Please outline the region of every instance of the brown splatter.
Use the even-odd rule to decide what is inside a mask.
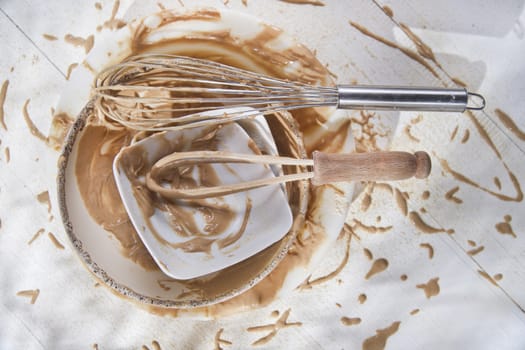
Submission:
[[[462,87],[467,87],[467,84],[463,81],[460,79],[456,77],[451,77],[451,80],[456,84]]]
[[[466,129],[462,138],[461,141],[462,144],[466,143],[468,141],[470,134],[470,133],[469,129]]]
[[[50,200],[49,193],[47,190],[40,193],[36,196],[37,200],[42,204],[46,205],[48,213],[50,213],[52,209],[51,201]]]
[[[475,241],[471,240],[468,240],[467,242],[470,246],[475,247],[477,245]]]
[[[92,48],[94,44],[94,35],[90,35],[86,38],[81,37],[72,35],[73,34],[66,34],[64,37],[64,41],[69,44],[73,45],[76,47],[83,47],[85,51],[86,54],[89,53]]]
[[[78,63],[73,63],[68,66],[66,76],[66,80],[69,80],[72,72],[77,66],[78,68]]]
[[[48,232],[48,236],[49,238],[56,248],[62,250],[66,248],[58,241],[58,240],[52,232]]]
[[[354,138],[356,145],[356,152],[366,152],[378,150],[377,139],[379,137],[384,137],[388,135],[388,132],[379,132],[375,127],[375,123],[370,122],[375,116],[376,118],[376,113],[369,112],[365,111],[359,111],[359,118],[352,117],[350,121],[351,121],[351,125],[359,127]]]
[[[422,232],[428,234],[432,234],[444,232],[445,232],[449,234],[455,233],[453,229],[446,229],[436,228],[429,225],[424,221],[423,220],[417,212],[413,211],[412,210],[409,214],[409,218],[414,225]]]
[[[416,308],[417,309],[412,309],[414,310],[410,311],[410,315],[417,315],[415,314],[419,313],[420,310]]]
[[[396,43],[382,37],[370,31],[364,27],[350,20],[350,25],[365,35],[382,43],[387,46],[398,50],[406,56],[411,59],[415,61],[424,67],[433,75],[437,78],[439,78],[439,76],[432,66],[423,58],[411,49],[400,46]],[[416,48],[420,51],[423,47],[416,44]]]
[[[459,190],[459,186],[456,186],[450,190],[445,194],[445,198],[448,200],[453,202],[459,204],[463,203],[463,200],[459,198],[454,196]]]
[[[378,226],[369,226],[364,224],[360,221],[356,219],[353,219],[353,225],[350,227],[354,230],[361,230],[366,232],[367,233],[375,234],[388,232],[388,231],[392,229],[393,226],[380,227]]]
[[[9,83],[9,80],[5,80],[2,85],[0,89],[0,124],[7,132],[7,126],[5,122],[4,107],[8,87]]]
[[[484,246],[481,246],[477,247],[467,251],[467,255],[468,253],[471,257],[472,256],[476,255],[484,250]]]
[[[440,291],[439,282],[438,284],[439,278],[436,278],[438,277],[430,279],[427,283],[423,284],[420,284],[416,285],[416,287],[423,290],[428,300],[430,298],[438,295]]]
[[[394,193],[395,199],[398,207],[405,217],[407,215],[408,211],[408,207],[406,197],[396,188],[395,187]]]
[[[335,303],[335,305],[339,308],[341,308],[343,306],[339,303]]]
[[[404,129],[404,133],[406,134],[409,139],[415,142],[420,142],[420,139],[415,136],[411,133],[411,129],[412,125],[408,124],[407,124]]]
[[[363,198],[361,202],[361,211],[366,212],[370,207],[372,203],[372,194],[374,189],[375,183],[376,182],[370,182],[372,183],[368,183],[364,191],[363,192]]]
[[[24,104],[23,109],[23,113],[24,119],[32,135],[44,142],[47,143],[48,139],[36,126],[33,122],[29,115],[28,110],[28,106],[30,102],[30,99],[27,99]]]
[[[358,297],[358,300],[360,304],[364,304],[365,303],[367,299],[367,295],[363,293],[364,294],[360,294]]]
[[[297,4],[305,4],[317,6],[325,6],[324,2],[323,2],[319,0],[280,0],[280,1],[288,3]]]
[[[478,273],[488,281],[492,284],[496,286],[498,286],[497,282],[486,272],[482,270],[478,270]]]
[[[214,340],[214,350],[223,350],[223,347],[220,345],[232,345],[232,342],[221,338],[222,334],[223,330],[224,331],[223,327],[216,332],[216,334]]]
[[[387,5],[384,5],[382,8],[384,13],[389,17],[392,18],[394,14],[392,9]]]
[[[171,286],[170,288],[165,282],[169,282],[173,280],[164,280],[160,279],[162,280],[157,280],[157,285],[158,283],[159,287],[166,291],[167,291],[171,290]]]
[[[502,280],[503,276],[503,274],[499,273],[498,273],[494,275],[493,278],[495,281],[499,281]]]
[[[513,236],[514,238],[518,238],[514,232],[510,223],[512,219],[513,218],[509,215],[505,215],[504,218],[504,222],[496,223],[495,227],[500,234],[507,234]]]
[[[428,191],[424,191],[422,194],[421,198],[424,200],[427,200],[430,196],[430,192]]]
[[[467,184],[487,193],[499,199],[504,201],[508,201],[521,202],[523,199],[523,193],[521,189],[521,186],[515,175],[510,171],[507,165],[503,161],[503,164],[507,172],[516,191],[516,196],[513,197],[499,193],[493,191],[481,186],[466,176],[454,170],[449,166],[448,162],[444,159],[440,159],[441,166],[445,171],[449,173],[457,180]]]
[[[159,342],[155,340],[153,340],[152,343],[152,349],[155,350],[161,350],[161,348]]]
[[[385,348],[388,338],[397,332],[399,328],[401,321],[397,321],[392,323],[389,327],[382,329],[376,330],[376,334],[364,340],[362,344],[362,350],[382,350]]]
[[[46,40],[51,41],[55,41],[59,39],[55,36],[50,34],[45,33],[42,35]]]
[[[267,343],[276,336],[279,330],[289,327],[294,326],[301,326],[303,322],[287,322],[288,317],[290,313],[291,309],[287,309],[277,321],[273,324],[269,324],[260,326],[256,326],[247,328],[247,332],[270,331],[267,335],[260,338],[256,340],[252,343],[253,346],[262,345]]]
[[[9,163],[11,158],[10,155],[10,151],[9,147],[6,147],[4,150],[6,163]]]
[[[99,2],[95,2],[95,3],[94,5],[97,10],[102,10],[102,4]]]
[[[384,271],[388,268],[389,264],[387,259],[383,258],[379,258],[374,261],[370,269],[367,274],[366,273],[365,279],[370,279],[371,277]]]
[[[439,67],[441,67],[439,63],[437,62],[434,54],[431,48],[421,40],[421,38],[416,35],[405,23],[399,23],[400,28],[415,45],[417,51],[419,55],[432,61]]]
[[[381,218],[382,219],[380,215],[379,214],[376,218],[376,222],[379,222],[377,223],[381,222]]]
[[[113,30],[119,29],[125,26],[126,22],[120,19],[117,19],[116,16],[118,12],[120,6],[120,2],[119,0],[115,0],[113,4],[112,12],[111,15],[109,19],[103,23],[103,27]],[[181,3],[181,7],[185,5]]]
[[[495,112],[497,116],[504,126],[510,131],[517,137],[522,140],[525,141],[525,132],[519,129],[519,128],[510,116],[504,112],[500,109],[495,109]]]
[[[16,293],[17,296],[26,297],[26,298],[30,298],[30,303],[34,305],[39,295],[40,291],[39,289],[35,289],[33,290],[23,290]]]
[[[420,212],[424,214],[425,213],[427,213],[427,211],[425,207],[421,207],[419,210]]]
[[[501,190],[501,182],[500,180],[496,175],[493,179],[494,183],[498,189],[499,190]]]
[[[428,250],[428,255],[429,259],[432,259],[434,255],[434,249],[432,245],[428,243],[421,243],[419,246]]]
[[[450,137],[450,141],[453,141],[455,138],[457,134],[459,127],[459,125],[456,125],[456,126],[453,130]]]
[[[344,225],[341,231],[340,237],[346,237],[345,248],[345,253],[342,260],[336,268],[331,272],[323,276],[317,278],[311,281],[310,280],[310,276],[300,285],[296,288],[300,290],[305,289],[311,289],[313,286],[321,284],[327,281],[332,279],[338,275],[346,265],[348,263],[350,252],[350,245],[352,234],[347,225]]]
[[[97,288],[101,286],[101,283],[97,282],[94,284],[95,289],[96,288]]]
[[[276,318],[274,317],[278,317],[280,313],[279,310],[273,310],[270,315],[270,316]]]
[[[400,280],[402,281],[406,281],[408,278],[409,277],[405,274],[404,274],[400,276]]]
[[[366,257],[370,260],[373,260],[373,255],[371,251],[367,248],[363,248],[363,252]]]
[[[361,318],[355,317],[357,318],[350,318],[345,316],[340,318],[341,322],[341,323],[346,326],[350,326],[357,325],[361,323]]]
[[[44,228],[40,228],[40,229],[36,231],[36,232],[28,242],[27,244],[30,245],[39,237],[41,236],[41,234],[45,232],[45,230]]]
[[[99,350],[98,344],[96,343],[95,342],[92,346],[92,349],[95,350]]]

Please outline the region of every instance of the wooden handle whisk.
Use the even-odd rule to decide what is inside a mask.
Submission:
[[[168,155],[156,162],[146,177],[146,184],[149,189],[169,199],[196,199],[221,196],[244,191],[268,185],[300,180],[311,179],[313,185],[317,186],[329,183],[349,181],[384,181],[408,179],[414,177],[420,179],[425,178],[429,175],[431,168],[431,161],[429,155],[422,151],[413,153],[394,151],[388,151],[346,154],[333,154],[316,151],[313,154],[313,159],[300,159],[285,157],[263,155],[241,154],[218,151],[196,151],[194,152],[179,152]],[[205,163],[242,163],[288,165],[303,166],[314,169],[310,171],[242,182],[234,184],[209,187],[187,188],[166,188],[161,185],[161,180],[165,174],[171,173],[179,167],[202,164]]]

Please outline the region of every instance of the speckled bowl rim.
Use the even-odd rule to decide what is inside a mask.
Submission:
[[[114,292],[131,300],[150,305],[167,308],[188,309],[203,307],[219,303],[233,298],[250,289],[273,271],[277,265],[283,260],[287,253],[298,232],[295,222],[291,229],[283,238],[266,249],[270,249],[274,244],[284,244],[282,248],[271,260],[264,269],[253,277],[240,288],[235,288],[212,298],[193,300],[176,301],[146,296],[116,281],[102,268],[93,260],[88,252],[84,250],[82,241],[76,236],[72,222],[70,221],[66,198],[66,183],[67,177],[66,172],[71,154],[75,145],[77,138],[84,128],[88,117],[93,113],[93,101],[89,101],[82,110],[71,127],[65,139],[61,154],[58,161],[57,190],[59,208],[63,224],[70,241],[83,265],[93,274]],[[309,185],[307,181],[299,181],[300,185],[306,196],[303,207],[299,208],[297,214],[303,222],[308,206]],[[299,133],[298,129],[293,132]]]

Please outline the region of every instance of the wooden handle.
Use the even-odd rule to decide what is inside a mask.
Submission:
[[[414,176],[421,179],[425,178],[429,175],[431,168],[431,161],[429,155],[425,152],[420,151],[413,154],[405,152],[392,151],[348,154],[332,154],[315,151],[313,154],[314,168],[314,176],[311,182],[315,185],[320,185],[333,182],[352,181],[383,181],[407,179]]]

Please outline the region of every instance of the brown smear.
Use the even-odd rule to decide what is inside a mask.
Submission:
[[[51,131],[50,135],[47,139],[47,144],[55,150],[59,150],[61,148],[67,134],[74,120],[68,113],[61,113],[53,114],[53,117],[51,125]]]
[[[220,345],[232,345],[232,342],[221,338],[222,334],[224,330],[225,329],[221,328],[216,332],[214,340],[214,350],[223,350],[223,347]]]
[[[153,340],[152,343],[152,349],[155,350],[161,350],[161,348],[159,342],[155,340]]]
[[[525,142],[525,132],[519,128],[512,118],[507,114],[500,109],[496,108],[495,111],[496,115],[503,125],[517,137],[521,140]]]
[[[427,190],[423,192],[421,196],[421,197],[423,200],[427,200],[430,196],[430,192]]]
[[[30,303],[34,305],[39,295],[40,291],[39,289],[35,289],[33,290],[23,290],[16,293],[17,296],[26,297],[26,298],[30,298]]]
[[[119,29],[125,26],[126,24],[127,23],[120,19],[116,18],[120,5],[120,1],[119,0],[115,0],[114,2],[110,19],[104,22],[103,27],[113,30]]]
[[[416,285],[416,287],[423,290],[427,299],[431,299],[430,298],[438,295],[440,291],[439,282],[438,284],[439,278],[436,278],[438,277],[430,279],[427,283],[423,284],[420,284]]]
[[[496,192],[493,191],[480,185],[461,173],[458,172],[452,169],[449,164],[445,159],[439,159],[442,167],[445,171],[452,175],[455,179],[471,186],[489,194],[503,201],[507,201],[520,202],[523,200],[523,193],[519,182],[516,177],[509,169],[507,165],[503,161],[503,164],[510,178],[516,192],[516,196],[511,196]]]
[[[467,255],[468,253],[471,257],[472,256],[476,255],[484,250],[484,246],[481,246],[477,247],[467,251]]]
[[[408,124],[407,124],[404,129],[405,134],[406,134],[409,139],[415,142],[420,142],[420,139],[415,136],[411,133],[411,129],[412,125]]]
[[[400,276],[400,280],[402,281],[406,281],[408,278],[409,277],[405,274],[404,274]]]
[[[285,328],[293,326],[300,326],[303,324],[300,322],[287,322],[288,317],[290,313],[291,309],[287,309],[277,321],[273,324],[269,324],[260,326],[256,326],[247,328],[247,332],[271,331],[267,335],[260,338],[256,340],[251,344],[254,346],[263,345],[267,343],[277,335],[278,331]]]
[[[358,296],[358,300],[360,304],[364,304],[365,303],[367,299],[367,295],[365,294],[361,294]]]
[[[373,260],[373,255],[371,251],[367,248],[363,248],[363,252],[366,257],[370,260]]]
[[[288,3],[297,4],[304,4],[318,6],[325,6],[325,3],[319,0],[280,0],[280,1]]]
[[[510,215],[505,215],[504,218],[504,222],[500,222],[495,225],[496,230],[501,234],[514,236],[512,237],[517,238],[517,236],[513,230],[511,224],[510,225],[512,218]]]
[[[410,315],[415,315],[420,312],[420,310],[416,308],[417,309],[412,309],[414,310],[410,311]]]
[[[47,210],[49,214],[50,213],[52,209],[52,207],[48,191],[44,191],[40,193],[36,196],[38,202],[47,206]]]
[[[498,284],[486,271],[482,270],[478,270],[479,275],[480,275],[488,281],[495,286],[498,286]]]
[[[417,229],[424,233],[428,234],[432,234],[445,232],[449,234],[455,233],[453,229],[447,229],[449,230],[436,228],[429,225],[424,221],[423,220],[417,212],[413,211],[412,210],[409,214],[409,218],[411,222],[415,225]]]
[[[494,275],[493,278],[495,281],[499,281],[502,280],[503,276],[503,274],[499,273],[498,273]]]
[[[45,232],[45,230],[44,228],[40,228],[32,237],[28,242],[27,244],[30,245],[39,237],[41,236],[41,234]]]
[[[467,84],[463,81],[460,79],[456,77],[451,77],[451,80],[456,84],[462,87],[467,87]]]
[[[462,138],[461,141],[462,144],[466,143],[469,139],[470,134],[470,130],[468,129],[466,129]]]
[[[456,125],[456,126],[453,130],[450,137],[450,141],[453,141],[455,138],[457,134],[459,127],[459,125]]]
[[[403,23],[399,23],[400,28],[415,45],[418,53],[421,56],[434,62],[437,66],[441,68],[440,64],[436,60],[435,56],[431,48],[426,44],[414,33],[410,29],[407,25]]]
[[[405,197],[401,191],[396,188],[394,190],[394,194],[398,208],[400,209],[404,216],[406,216],[408,212],[408,208],[407,201]]]
[[[346,237],[345,248],[345,253],[342,260],[335,269],[331,272],[323,276],[310,281],[310,276],[302,284],[297,287],[299,289],[309,289],[313,286],[321,284],[326,282],[336,277],[342,270],[348,262],[350,254],[350,246],[352,235],[346,226],[343,226],[342,233],[345,239]]]
[[[51,232],[48,232],[48,236],[51,241],[57,249],[64,250],[65,248],[58,240],[55,235]]]
[[[450,190],[445,194],[445,198],[448,200],[453,202],[459,204],[463,203],[463,200],[455,196],[455,195],[459,190],[459,186],[456,186]]]
[[[102,4],[99,2],[95,2],[95,3],[94,5],[97,10],[102,10]]]
[[[42,35],[46,40],[51,41],[55,41],[59,39],[55,36],[50,34],[45,33]]]
[[[376,182],[370,182],[372,183],[368,183],[364,191],[363,192],[363,198],[361,202],[361,211],[366,212],[370,207],[372,203],[372,193],[374,189],[375,183]]]
[[[342,324],[346,326],[350,326],[357,325],[361,323],[361,318],[355,317],[357,318],[350,318],[345,316],[340,318],[340,320]]]
[[[366,281],[375,275],[380,273],[384,271],[388,268],[389,264],[387,259],[383,258],[379,258],[374,261],[370,269],[366,275],[365,277]]]
[[[8,86],[9,84],[9,80],[5,80],[2,85],[0,89],[0,124],[7,132],[7,126],[5,122],[4,106],[7,93]]]
[[[66,76],[66,80],[69,80],[72,72],[77,66],[78,68],[78,63],[73,63],[68,66]]]
[[[86,38],[75,36],[71,34],[67,34],[63,37],[65,42],[75,46],[76,47],[83,47],[85,51],[86,54],[89,53],[92,48],[94,44],[94,35],[90,35]]]
[[[382,8],[384,13],[389,17],[392,18],[394,14],[393,10],[387,5],[384,5]]]
[[[46,143],[47,143],[48,139],[36,126],[31,119],[28,112],[28,106],[30,102],[30,99],[27,99],[24,104],[23,109],[23,113],[24,119],[32,135],[36,137],[38,139]]]
[[[498,190],[502,190],[500,189],[502,188],[500,179],[496,176],[493,179],[494,183],[498,189]]]
[[[9,147],[6,147],[4,150],[5,157],[6,163],[9,163],[11,158],[10,155],[10,151]]]
[[[351,120],[352,125],[360,127],[359,128],[360,135],[355,135],[354,138],[356,150],[358,152],[364,152],[380,150],[377,144],[377,138],[387,136],[387,132],[381,133],[375,129],[375,125],[372,121],[377,114],[372,112],[360,111],[359,114],[359,118],[352,117]]]
[[[364,340],[362,344],[362,350],[384,350],[387,342],[388,338],[397,332],[399,328],[401,321],[397,321],[392,323],[389,327],[382,329],[376,330],[376,334]]]
[[[385,45],[398,50],[411,59],[415,61],[424,67],[437,78],[441,78],[430,64],[416,52],[410,49],[400,46],[396,43],[382,37],[370,31],[366,28],[350,20],[350,25],[358,30],[363,34],[384,44]],[[418,50],[421,49],[416,44]]]
[[[475,247],[477,245],[475,241],[471,240],[468,240],[467,242],[470,246]]]
[[[394,227],[392,226],[387,226],[383,227],[375,226],[371,226],[363,224],[362,222],[356,219],[353,219],[353,225],[350,225],[353,230],[359,230],[372,234],[380,234],[385,233],[389,231]]]
[[[429,259],[432,259],[434,255],[434,249],[432,245],[428,243],[421,243],[419,246],[428,250],[428,255]]]

